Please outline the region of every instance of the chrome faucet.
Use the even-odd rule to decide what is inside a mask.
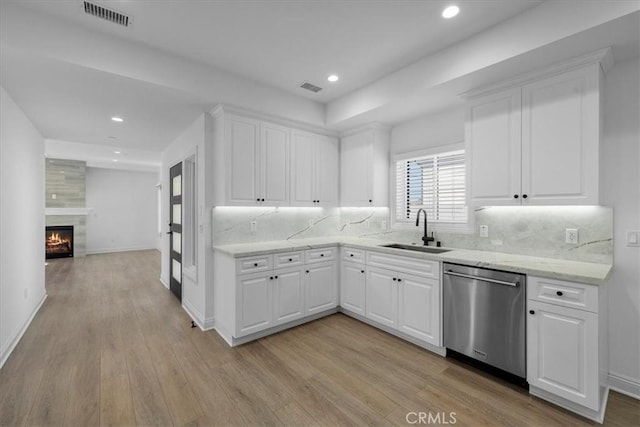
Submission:
[[[418,210],[416,218],[416,226],[419,226],[420,213],[423,212],[424,214],[424,234],[422,238],[423,241],[425,246],[428,246],[428,242],[431,242],[436,240],[433,236],[433,232],[432,231],[432,236],[430,238],[427,234],[427,212],[423,209],[422,208]]]

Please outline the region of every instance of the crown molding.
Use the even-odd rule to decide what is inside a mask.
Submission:
[[[508,89],[520,86],[545,78],[560,74],[572,70],[595,64],[599,64],[602,71],[606,73],[613,65],[613,59],[611,46],[587,54],[569,59],[555,64],[549,67],[522,74],[495,84],[487,85],[469,90],[458,95],[461,98],[468,99],[488,95]]]
[[[284,126],[315,133],[331,137],[337,137],[339,136],[338,132],[319,126],[282,117],[254,111],[247,109],[226,104],[217,104],[209,113],[212,117],[216,119],[226,113],[229,114],[236,114],[245,117],[252,118],[257,120],[266,121]]]

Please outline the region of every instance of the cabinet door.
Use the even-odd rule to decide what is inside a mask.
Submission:
[[[241,337],[267,328],[272,326],[271,297],[271,284],[273,280],[270,274],[263,273],[259,275],[239,276],[236,289],[236,326],[235,337]]]
[[[365,132],[345,137],[341,140],[341,165],[340,169],[341,195],[341,202],[342,206],[368,206],[372,205],[371,177],[372,145],[373,131],[367,131]]]
[[[366,317],[372,320],[391,327],[396,328],[397,324],[398,292],[398,284],[395,272],[388,270],[371,267],[367,267],[366,272]]]
[[[237,205],[255,205],[258,197],[259,165],[259,151],[260,123],[255,120],[230,115],[227,124],[226,130],[228,139],[226,144],[228,155],[228,202]]]
[[[599,95],[599,63],[588,67],[531,83],[522,88],[522,193],[529,195],[522,204],[599,204],[598,193],[598,166],[600,126],[599,113],[600,104]]]
[[[341,267],[340,292],[340,305],[345,309],[357,314],[364,316],[366,315],[365,306],[365,277],[366,279],[364,265],[344,262]]]
[[[304,315],[304,290],[303,269],[299,269],[278,271],[274,272],[273,293],[273,303],[274,325],[288,322],[300,318]]]
[[[337,279],[336,263],[333,262],[306,267],[306,291],[305,295],[306,303],[306,314],[311,315],[326,310],[337,307]]]
[[[402,274],[398,274],[399,288],[398,329],[402,332],[421,340],[436,346],[440,346],[440,288],[438,280],[424,278],[417,276]]]
[[[468,181],[471,187],[471,197],[473,205],[519,205],[521,198],[520,178],[521,174],[521,105],[520,88],[481,98],[473,102],[467,110],[466,129],[466,149],[468,160],[469,177]]]
[[[262,131],[260,149],[260,172],[259,176],[261,179],[260,192],[259,196],[262,202],[272,205],[288,205],[289,197],[289,129],[284,127],[269,123],[262,123]]]
[[[527,345],[527,379],[529,384],[594,410],[599,410],[598,333],[597,314],[528,300]]]
[[[314,186],[315,184],[314,174],[315,164],[315,139],[313,134],[307,132],[297,131],[292,131],[291,138],[291,194],[290,201],[292,206],[314,206],[313,200],[316,199]]]
[[[319,205],[333,207],[338,205],[339,169],[339,156],[338,139],[319,135],[316,138],[315,151],[316,155],[314,171],[315,191],[315,199]]]

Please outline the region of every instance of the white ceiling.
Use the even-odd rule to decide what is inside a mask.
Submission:
[[[544,33],[544,13],[550,16],[565,3],[573,6],[571,19],[584,20],[586,27],[569,31],[579,40],[585,29],[610,20],[612,26],[595,32],[589,41],[597,40],[604,46],[632,40],[630,50],[637,55],[638,12],[621,29],[613,19],[638,10],[637,2],[564,2],[513,0],[459,0],[460,16],[448,21],[439,16],[447,2],[436,0],[180,0],[103,0],[99,3],[132,16],[133,26],[127,29],[83,14],[80,0],[0,0],[0,82],[47,139],[91,144],[92,160],[100,153],[107,155],[117,148],[133,152],[138,163],[158,162],[158,154],[199,115],[219,103],[227,103],[316,125],[340,130],[369,119],[393,124],[449,105],[464,86],[458,83],[419,87],[410,93],[399,93],[399,83],[388,83],[410,75],[418,81],[430,68],[429,58],[455,57],[456,46],[467,46],[480,59],[482,54],[472,47],[491,31],[513,22],[538,23]],[[561,53],[538,49],[532,57],[558,60],[591,47],[567,42]],[[504,76],[515,69],[502,60],[495,73],[485,65],[475,73],[486,81]],[[346,115],[340,120],[328,120],[328,113],[356,111],[363,103],[372,105],[368,112]],[[523,40],[499,39],[504,46],[490,45],[490,53],[505,51]],[[316,95],[296,87],[305,79],[325,89]],[[525,56],[512,53],[520,67],[532,67]],[[325,81],[328,73],[338,73],[342,80],[331,85]],[[122,115],[126,121],[120,124],[109,121],[110,116]],[[467,79],[463,83],[470,86],[480,80]],[[68,145],[64,149],[76,150],[78,146]]]
[[[263,0],[97,1],[133,18],[132,28],[123,28],[85,14],[80,6],[81,1],[57,0],[20,0],[22,5],[65,21],[128,40],[142,43],[170,53],[253,79],[320,102],[327,102],[374,81],[419,59],[464,39],[539,4],[543,0],[464,0],[456,2],[461,6],[461,13],[453,20],[444,20],[440,14],[449,1],[387,0]],[[303,90],[297,86],[305,80],[325,88],[317,94]],[[341,76],[339,83],[329,84],[325,79],[332,72]]]

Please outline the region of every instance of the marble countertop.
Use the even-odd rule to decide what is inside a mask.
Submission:
[[[611,270],[612,266],[608,264],[600,264],[504,253],[450,248],[448,252],[436,254],[384,247],[380,246],[396,242],[362,238],[326,237],[322,238],[303,239],[236,244],[215,246],[214,250],[236,257],[256,256],[265,254],[287,252],[318,248],[339,245],[416,258],[456,263],[479,267],[492,268],[548,278],[598,285],[604,284]]]

